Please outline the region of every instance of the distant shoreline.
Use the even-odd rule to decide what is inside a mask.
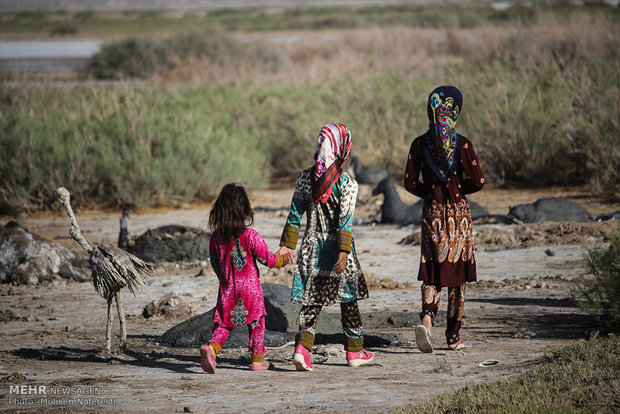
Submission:
[[[385,1],[375,0],[314,0],[310,2],[299,0],[270,0],[262,1],[240,0],[176,0],[172,2],[164,0],[0,0],[0,11],[45,11],[68,10],[180,10],[196,10],[234,8],[251,8],[299,6],[308,7],[346,5],[375,5],[398,4],[429,4],[435,2],[445,3],[445,1],[437,0],[389,0]]]

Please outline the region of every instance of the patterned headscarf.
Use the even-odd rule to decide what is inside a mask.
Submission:
[[[332,193],[332,187],[336,181],[340,178],[342,171],[341,165],[345,162],[350,152],[352,143],[350,130],[344,125],[331,123],[324,126],[319,133],[317,140],[317,149],[314,157],[315,163],[312,173],[312,188],[313,200],[315,204],[319,202],[325,203]]]
[[[427,161],[439,179],[445,182],[454,171],[458,164],[460,144],[460,137],[455,130],[455,125],[462,108],[462,94],[455,86],[441,86],[434,89],[429,96],[427,106],[427,111],[429,119],[429,132],[428,137],[425,141],[425,153]]]

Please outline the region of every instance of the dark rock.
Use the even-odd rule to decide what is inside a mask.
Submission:
[[[375,166],[363,166],[362,161],[356,156],[352,156],[352,163],[354,171],[356,181],[360,184],[366,184],[375,185],[384,179],[389,178],[390,168],[390,164],[383,168]]]
[[[3,382],[13,384],[20,384],[24,383],[28,381],[26,377],[22,374],[18,372],[15,372],[7,376],[0,378],[0,382]]]
[[[376,312],[362,314],[363,325],[365,329],[395,327],[393,328],[414,327],[420,323],[419,312],[376,311]],[[446,318],[446,311],[439,310],[434,322],[436,326],[445,324]]]
[[[560,222],[565,221],[584,222],[591,221],[592,217],[587,210],[577,203],[570,200],[559,198],[542,198],[531,204],[521,204],[510,208],[508,217],[513,218],[525,223],[534,223],[548,221]]]
[[[21,318],[14,314],[14,312],[9,309],[5,310],[0,310],[0,322],[7,322],[15,320],[20,320]]]
[[[280,284],[264,283],[263,290],[267,314],[265,322],[266,326],[265,341],[265,346],[279,346],[294,339],[298,326],[299,312],[301,305],[291,302],[291,291],[289,287]],[[212,320],[214,308],[207,312],[192,318],[170,329],[159,338],[159,342],[175,346],[187,347],[200,345],[209,342],[213,326]],[[341,331],[340,315],[326,312],[322,312],[317,323],[317,331],[328,333],[336,333]],[[248,331],[246,327],[242,326],[233,329],[225,345],[233,347],[248,346]]]
[[[555,256],[555,251],[554,251],[550,249],[546,249],[545,252],[546,255],[549,256]]]
[[[212,316],[213,318],[214,308],[209,311],[193,317],[175,326],[164,333],[158,340],[158,342],[172,346],[183,347],[195,347],[207,343],[210,339],[213,327]],[[269,347],[280,346],[295,339],[295,332],[281,332],[266,330],[264,344]],[[225,344],[226,347],[244,347],[248,345],[248,330],[245,326],[233,328]]]
[[[381,207],[381,223],[386,224],[394,224],[407,225],[411,224],[418,225],[422,225],[422,220],[423,200],[420,200],[413,205],[409,205],[403,202],[400,197],[392,180],[389,178],[380,182],[372,191],[372,195],[384,194],[384,200]],[[489,215],[487,210],[473,201],[469,201],[470,209],[472,220],[480,219]]]
[[[368,332],[364,332],[364,347],[379,347],[411,343],[412,341],[408,340],[402,333],[369,332]],[[338,344],[344,344],[343,333],[326,334],[319,332],[317,332],[315,336],[315,345]]]
[[[16,222],[8,222],[0,231],[0,282],[16,284],[37,284],[43,281],[53,280],[57,276],[82,282],[87,280],[88,276],[76,267],[79,260],[74,253],[62,246],[31,233]]]
[[[263,289],[267,311],[265,339],[265,346],[271,347],[282,346],[288,342],[293,341],[298,330],[298,320],[300,305],[290,301],[290,288],[284,285],[265,283]],[[169,345],[181,347],[195,347],[209,342],[213,326],[212,319],[214,308],[207,312],[193,317],[175,326],[167,331],[159,338],[158,342]],[[339,313],[326,312],[322,310],[318,320],[315,344],[335,343],[342,344],[342,327]],[[369,323],[369,327],[387,327],[406,326],[404,319],[417,321],[419,318],[416,313],[408,313],[406,317],[397,312],[389,313],[385,315],[380,312],[375,312],[370,317],[366,314],[361,315],[365,323],[372,319],[385,322]],[[403,343],[408,342],[401,334],[366,332],[365,337],[365,345],[370,346],[386,346],[399,341]],[[248,331],[246,326],[233,328],[226,342],[226,347],[244,347],[248,345]],[[391,325],[387,320],[391,316],[393,321]]]
[[[127,246],[127,251],[144,260],[149,262],[164,261],[176,262],[181,261],[190,261],[198,259],[205,259],[209,257],[209,242],[211,234],[202,230],[185,226],[177,225],[168,225],[148,230],[133,241],[133,245]]]

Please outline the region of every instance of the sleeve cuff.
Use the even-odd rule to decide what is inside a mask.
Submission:
[[[280,246],[284,246],[294,250],[296,247],[299,235],[299,229],[286,225],[283,231],[280,242]]]
[[[344,251],[348,253],[351,253],[352,249],[352,236],[350,231],[341,230],[339,238],[339,251]]]
[[[276,259],[275,263],[272,267],[276,268],[280,268],[285,266],[289,264],[289,258],[286,256],[281,256],[280,254],[276,254]]]

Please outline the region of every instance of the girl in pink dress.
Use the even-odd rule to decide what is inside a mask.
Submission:
[[[210,262],[220,282],[217,303],[213,317],[214,326],[209,344],[200,348],[202,369],[213,375],[216,368],[216,358],[232,329],[237,326],[247,325],[249,333],[249,348],[252,358],[252,362],[249,367],[253,371],[270,369],[273,365],[264,359],[265,305],[257,267],[257,261],[269,267],[281,267],[289,263],[289,257],[270,253],[266,243],[258,232],[248,227],[253,224],[254,214],[244,187],[233,184],[227,184],[222,189],[210,213],[209,224],[213,232],[210,242]]]

